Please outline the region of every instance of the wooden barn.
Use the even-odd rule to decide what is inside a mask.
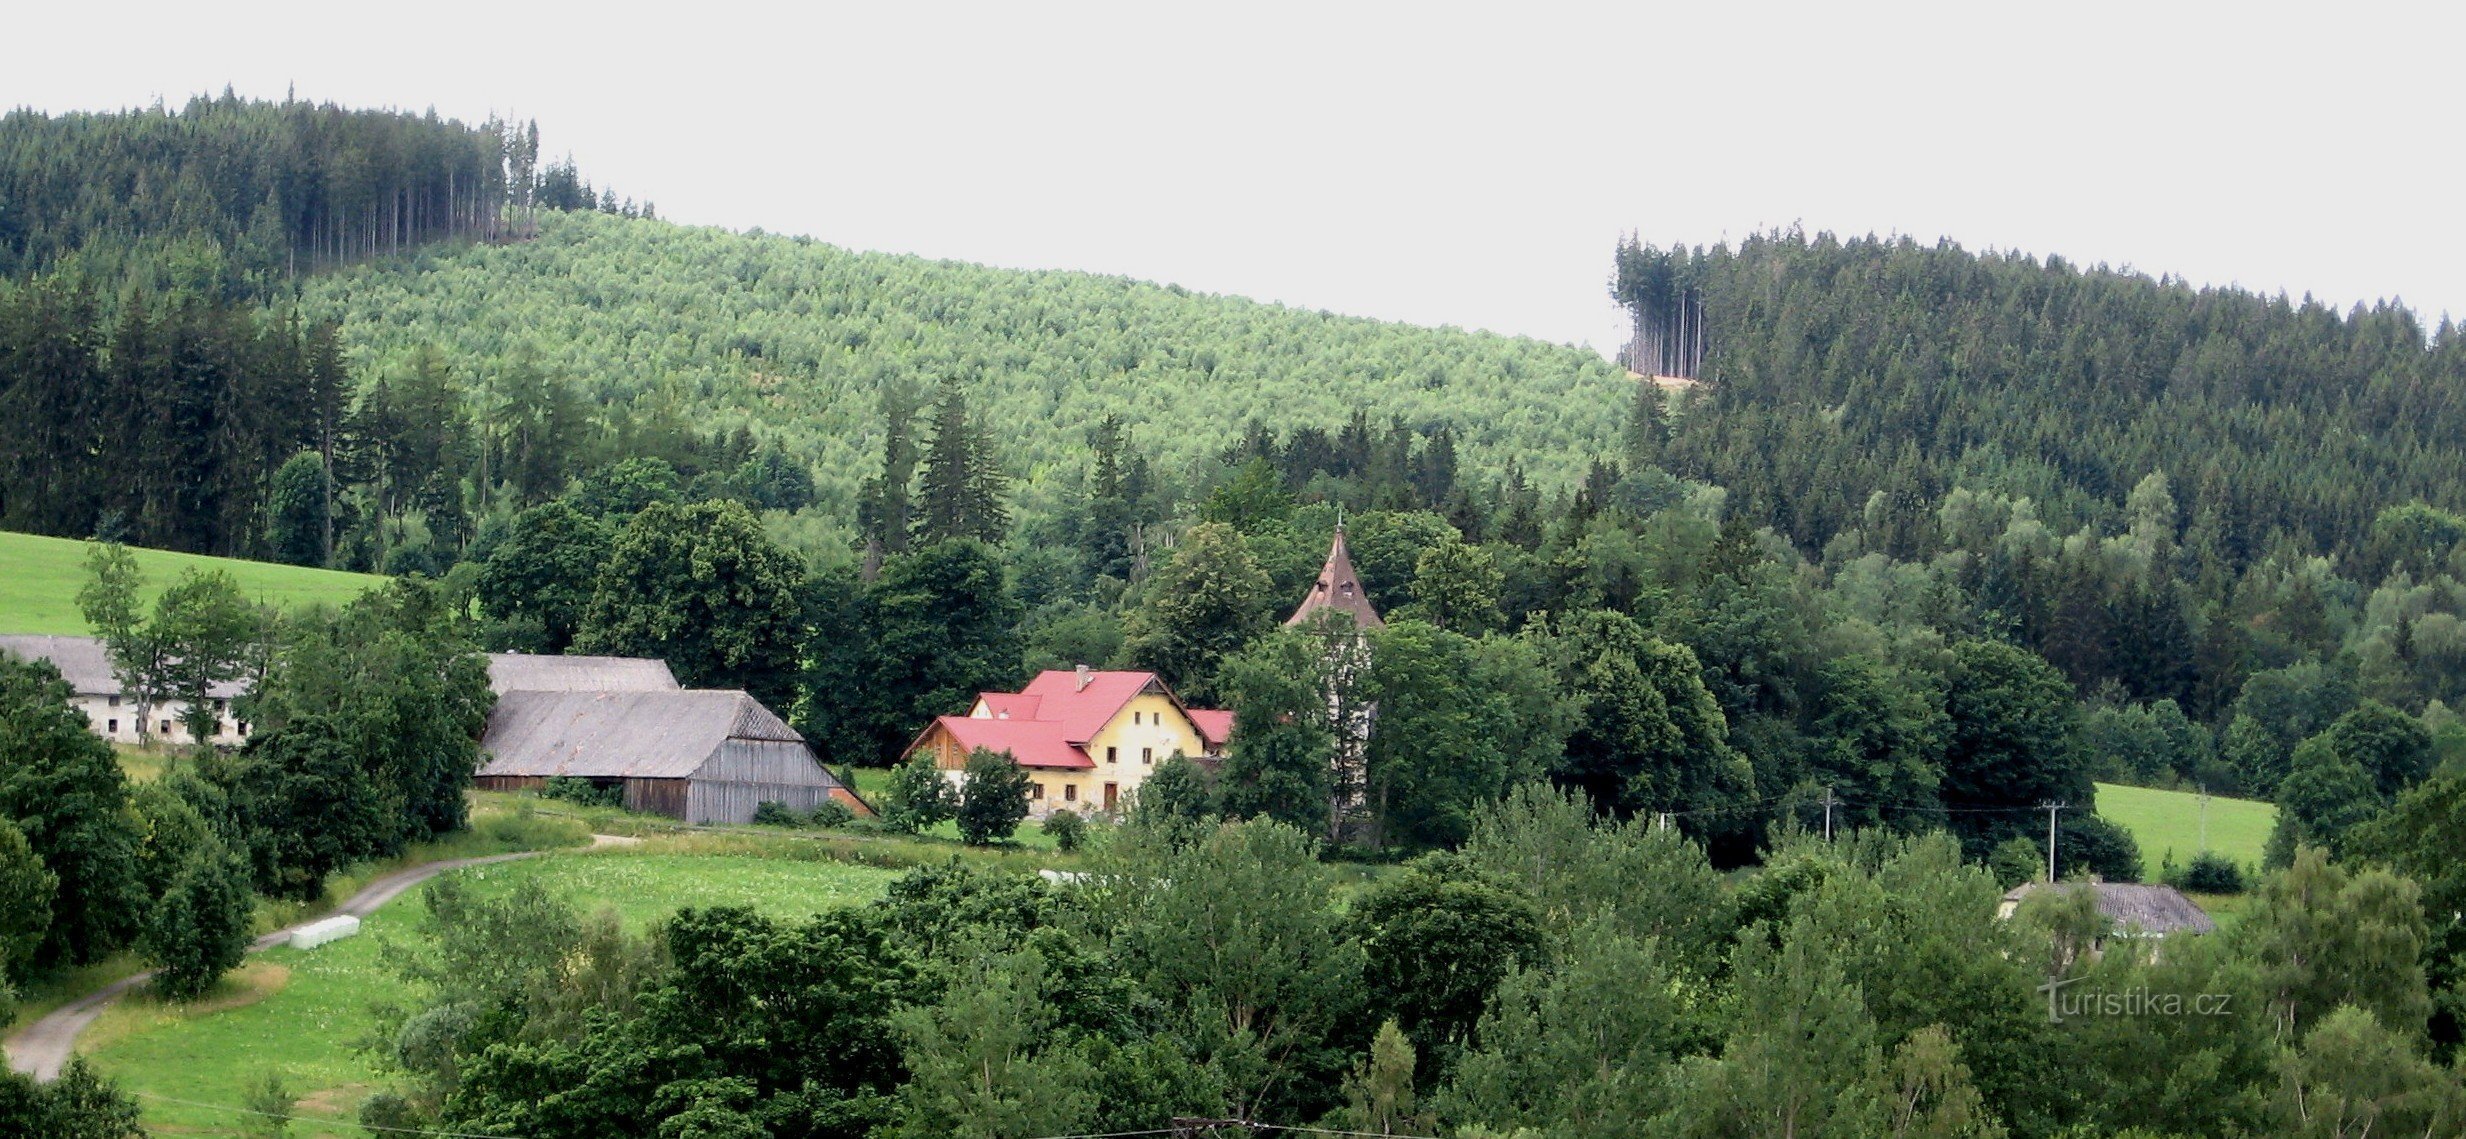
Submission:
[[[537,790],[552,776],[590,780],[594,785],[620,787],[626,808],[669,816],[691,823],[747,823],[760,802],[773,801],[805,813],[834,798],[864,816],[872,809],[818,763],[803,738],[758,701],[742,691],[688,690],[583,691],[513,690],[500,696],[480,745],[487,756],[474,784],[490,790]]]

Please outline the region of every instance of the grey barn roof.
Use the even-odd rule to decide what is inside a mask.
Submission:
[[[747,693],[731,690],[600,692],[513,691],[499,697],[480,745],[489,757],[479,776],[553,776],[616,778],[687,778],[701,768],[725,742],[732,739],[803,743],[802,737]]]
[[[491,653],[488,659],[491,688],[500,695],[517,691],[605,692],[679,690],[680,686],[663,660],[648,658]]]
[[[2120,930],[2136,928],[2144,933],[2164,935],[2179,932],[2207,933],[2216,931],[2215,923],[2196,903],[2171,886],[2122,883],[2095,882],[2086,884],[2095,892],[2098,910]],[[2047,888],[2041,882],[2019,886],[2005,895],[2007,901],[2018,902],[2036,890]],[[2080,888],[2084,883],[2073,882],[2056,885],[2058,892]]]
[[[0,634],[0,649],[28,660],[48,660],[56,667],[78,695],[109,696],[121,694],[124,690],[113,672],[107,649],[99,638],[78,636],[21,634]],[[229,699],[243,695],[247,687],[239,681],[225,681],[209,686],[209,696],[218,699]]]

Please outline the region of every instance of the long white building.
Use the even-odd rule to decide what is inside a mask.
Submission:
[[[125,695],[111,667],[108,652],[100,639],[89,637],[0,633],[0,651],[22,658],[48,660],[58,669],[74,691],[73,702],[87,717],[93,732],[111,741],[134,744],[140,742],[142,731],[136,702]],[[246,740],[248,727],[234,716],[231,702],[246,690],[240,682],[225,682],[208,689],[218,715],[216,732],[210,742],[236,746]],[[153,738],[159,742],[192,742],[182,717],[187,705],[180,700],[160,702],[147,711]]]

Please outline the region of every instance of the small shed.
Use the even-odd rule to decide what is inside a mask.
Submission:
[[[488,758],[475,777],[475,785],[490,790],[537,790],[551,777],[568,777],[620,788],[627,809],[666,815],[691,823],[747,823],[764,800],[809,812],[825,800],[837,799],[862,816],[873,810],[818,763],[803,738],[751,695],[734,690],[571,691],[514,690],[500,696],[480,745]]]
[[[2216,931],[2215,921],[2192,900],[2171,886],[2094,881],[2061,883],[2051,888],[2061,892],[2084,888],[2094,891],[2099,913],[2113,924],[2117,936],[2159,938],[2177,934],[2203,934]],[[2035,882],[2022,885],[2005,894],[1998,915],[2009,919],[2028,895],[2050,887]]]

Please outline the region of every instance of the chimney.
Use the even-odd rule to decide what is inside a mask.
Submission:
[[[1076,676],[1076,685],[1075,692],[1083,692],[1092,680],[1092,674],[1088,666],[1082,664],[1076,666],[1075,672]]]

